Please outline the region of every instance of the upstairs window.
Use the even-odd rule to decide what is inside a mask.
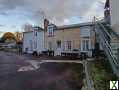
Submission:
[[[48,35],[49,37],[53,37],[54,35],[54,33],[53,26],[49,26],[48,29]]]
[[[80,34],[82,38],[86,37],[90,37],[91,35],[91,27],[89,26],[85,27],[81,27],[80,30]]]

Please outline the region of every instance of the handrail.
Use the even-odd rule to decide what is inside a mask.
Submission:
[[[98,25],[104,29],[98,30],[99,35],[101,35],[101,37],[99,36],[101,40],[100,40],[103,45],[103,48],[107,55],[108,57],[109,55],[108,59],[110,57],[114,60],[112,60],[115,65],[118,66],[117,58],[114,57],[113,54],[112,48],[109,43],[105,35],[107,35],[107,37],[108,37],[112,40],[113,39],[111,35],[110,35],[108,31],[107,33],[107,31],[103,24],[99,22],[100,21],[96,18],[97,21],[98,20],[97,22],[96,20],[96,26],[97,25]]]
[[[113,55],[111,46],[109,44],[105,38],[103,34],[101,34],[103,38],[102,41],[105,45],[105,49],[107,49],[108,53],[109,53],[113,60],[116,65],[117,65],[117,62],[114,61],[118,61],[117,60]]]
[[[100,21],[96,18],[94,18],[98,21],[95,22],[98,23],[103,29],[105,33],[106,31],[106,34],[110,37],[111,41],[113,39],[111,35],[110,35],[108,31],[107,33],[107,31],[103,24],[99,22]]]

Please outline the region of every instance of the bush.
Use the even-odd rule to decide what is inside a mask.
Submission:
[[[94,82],[94,86],[95,90],[109,90],[109,81],[112,80],[118,80],[118,79],[115,74],[114,75],[111,67],[111,66],[109,62],[106,58],[100,58],[98,59],[94,60],[96,61],[91,62],[91,70],[92,74],[91,72],[92,75],[91,75]]]

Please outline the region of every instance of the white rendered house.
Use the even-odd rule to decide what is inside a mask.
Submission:
[[[32,54],[33,52],[37,52],[39,55],[43,50],[44,52],[44,32],[42,28],[38,27],[33,27],[33,30],[32,31],[28,31],[23,33],[23,52]]]

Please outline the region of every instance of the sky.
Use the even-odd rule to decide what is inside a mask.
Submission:
[[[101,18],[103,17],[104,7],[105,0],[0,0],[0,33],[9,32],[7,31],[14,32],[19,31],[19,32],[23,31],[23,26],[26,24],[36,25],[43,26],[43,18],[47,18],[48,19],[53,23],[57,25],[66,25],[79,23],[83,22],[87,22],[92,21],[93,17],[95,16],[99,18]]]

